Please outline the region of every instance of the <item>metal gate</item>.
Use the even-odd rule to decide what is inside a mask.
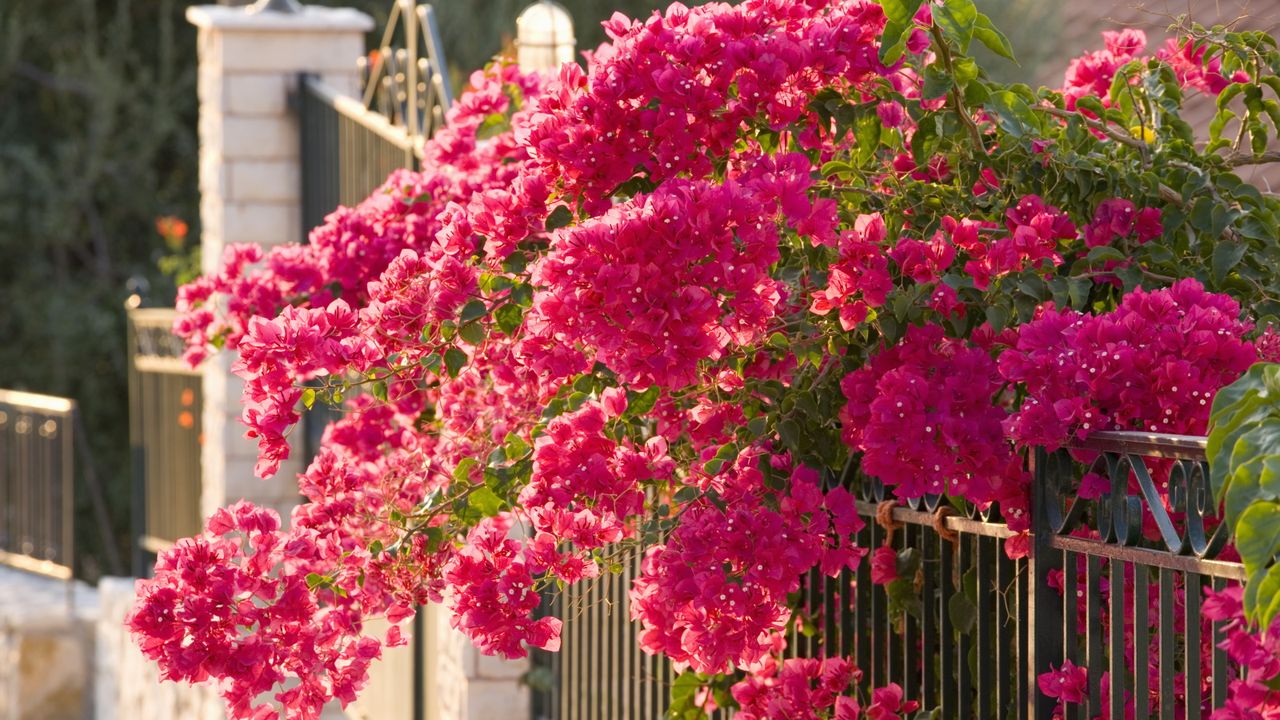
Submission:
[[[1010,561],[1000,545],[1013,534],[996,514],[938,512],[945,502],[933,496],[896,504],[888,528],[875,520],[887,498],[884,487],[865,478],[844,478],[859,494],[858,511],[868,523],[857,538],[860,547],[914,548],[918,554],[918,608],[895,616],[884,588],[871,582],[868,562],[833,579],[814,571],[806,579],[787,640],[789,657],[853,657],[870,688],[897,682],[906,697],[940,710],[942,719],[1049,720],[1057,702],[1037,689],[1037,676],[1068,661],[1087,669],[1087,703],[1066,706],[1065,718],[1125,717],[1126,698],[1135,718],[1205,718],[1224,703],[1231,673],[1222,643],[1222,622],[1201,633],[1201,590],[1245,579],[1243,565],[1214,558],[1225,542],[1225,527],[1203,535],[1208,477],[1202,437],[1099,432],[1073,451],[1097,455],[1090,465],[1078,464],[1068,449],[1035,453],[1032,558]],[[535,720],[652,720],[667,714],[675,677],[668,662],[640,652],[625,593],[638,569],[638,560],[627,564],[623,573],[568,587],[556,601],[564,622],[561,653],[541,655],[552,676],[549,690],[535,700]],[[1075,499],[1083,470],[1134,479],[1142,494],[1105,495],[1095,501]],[[1145,515],[1160,528],[1163,540],[1149,541],[1118,528]],[[1151,507],[1166,491],[1153,478],[1166,477],[1174,511],[1186,517],[1176,526],[1168,513]],[[1200,682],[1179,682],[1178,676],[1207,679],[1207,696],[1202,698]],[[1101,689],[1105,672],[1112,689],[1104,709]],[[1159,673],[1149,676],[1148,658],[1154,658]],[[1074,532],[1092,528],[1094,538]]]

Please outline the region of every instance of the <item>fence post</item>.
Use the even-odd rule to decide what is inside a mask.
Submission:
[[[287,105],[300,72],[316,73],[335,88],[354,94],[358,85],[356,60],[364,54],[364,33],[374,28],[372,18],[354,9],[307,7],[296,13],[247,12],[245,8],[202,4],[188,8],[187,19],[198,28],[199,174],[203,269],[206,273],[217,271],[225,246],[237,243],[256,243],[266,247],[295,241],[302,236],[298,128],[296,116]],[[241,497],[280,510],[286,518],[297,497],[295,476],[301,469],[299,446],[271,481],[256,480],[253,470],[257,450],[239,421],[242,382],[230,372],[232,353],[219,353],[206,363],[203,381],[202,515]]]

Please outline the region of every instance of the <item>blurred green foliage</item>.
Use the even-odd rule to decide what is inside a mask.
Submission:
[[[73,397],[79,401],[96,465],[105,484],[116,537],[124,548],[128,524],[128,451],[123,312],[126,279],[132,275],[155,276],[155,258],[163,245],[153,226],[155,216],[170,214],[194,220],[197,208],[194,76],[194,32],[184,24],[182,3],[171,0],[5,0],[0,3],[0,386]],[[96,576],[102,561],[98,531],[81,492],[79,534],[83,574]]]

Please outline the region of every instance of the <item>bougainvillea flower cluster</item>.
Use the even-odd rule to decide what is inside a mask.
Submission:
[[[555,589],[639,565],[627,602],[642,648],[698,676],[703,709],[719,703],[746,718],[903,718],[924,709],[898,685],[870,688],[847,657],[791,658],[786,644],[811,610],[796,603],[807,573],[844,576],[863,567],[872,583],[912,592],[916,573],[894,547],[860,547],[867,508],[855,502],[856,484],[875,478],[899,498],[941,495],[953,506],[983,509],[1009,526],[1006,555],[1026,556],[1031,522],[1025,452],[1107,429],[1203,433],[1213,395],[1255,360],[1280,357],[1275,264],[1277,204],[1230,173],[1267,139],[1265,106],[1251,101],[1275,79],[1235,40],[1198,29],[1148,58],[1141,32],[1106,33],[1103,49],[1072,62],[1062,89],[995,84],[965,52],[977,41],[1004,55],[1003,36],[982,16],[965,32],[961,0],[877,4],[868,0],[745,0],[608,20],[609,42],[549,75],[525,74],[501,60],[476,76],[422,153],[422,171],[397,171],[363,203],[333,211],[304,244],[229,247],[219,269],[180,290],[177,327],[193,363],[219,350],[238,352],[233,368],[245,381],[243,423],[259,444],[258,475],[277,473],[301,414],[320,403],[344,409],[297,482],[304,499],[285,528],[271,512],[241,504],[213,516],[205,533],[163,553],[128,622],[141,647],[174,680],[219,682],[233,718],[315,717],[328,699],[352,700],[382,647],[406,641],[401,626],[417,604],[436,601],[480,651],[510,658],[560,646],[561,620],[538,610]],[[1217,718],[1275,715],[1276,636],[1247,629],[1230,588],[1205,600],[1206,614],[1229,625],[1227,654],[1244,673]],[[1179,101],[1193,90],[1222,97],[1209,148],[1190,143]],[[1040,692],[1068,704],[1084,698],[1087,669],[1067,662],[1038,679]],[[1100,497],[1106,482],[1092,475],[1078,496]],[[380,637],[363,629],[375,616],[392,623]]]

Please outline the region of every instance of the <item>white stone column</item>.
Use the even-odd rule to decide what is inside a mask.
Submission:
[[[300,157],[298,122],[287,101],[301,72],[315,73],[334,88],[354,94],[358,84],[356,61],[364,52],[364,33],[374,28],[371,17],[352,9],[309,6],[297,14],[266,12],[248,14],[243,7],[206,5],[187,8],[187,19],[198,28],[199,176],[203,268],[206,273],[216,271],[227,244],[254,242],[265,247],[301,240]],[[240,417],[242,382],[229,371],[233,356],[224,352],[206,362],[203,380],[204,408],[203,484],[201,506],[204,515],[242,498],[279,510],[285,518],[297,500],[296,475],[301,471],[300,442],[272,480],[255,478],[256,442],[245,437]]]
[[[316,73],[328,85],[353,96],[358,92],[356,60],[364,51],[364,34],[374,26],[369,16],[353,10],[307,6],[300,14],[246,13],[244,8],[208,5],[188,8],[187,19],[198,28],[199,162],[203,271],[216,272],[227,244],[252,242],[267,247],[302,240],[300,188],[300,153],[297,118],[287,100],[300,72]],[[278,509],[285,518],[298,499],[295,478],[301,470],[300,442],[272,480],[255,478],[256,442],[244,437],[245,428],[240,421],[242,382],[229,372],[234,354],[224,351],[206,361],[203,379],[203,484],[201,505],[204,515],[241,498]],[[461,634],[449,627],[447,611],[432,607],[427,613],[427,667],[418,669],[425,677],[428,720],[503,720],[528,716],[529,692],[516,679],[529,668],[527,662],[506,662],[478,656]],[[388,651],[387,661],[372,667],[370,685],[348,715],[356,719],[391,720],[407,716],[412,706],[412,659],[409,647]]]

